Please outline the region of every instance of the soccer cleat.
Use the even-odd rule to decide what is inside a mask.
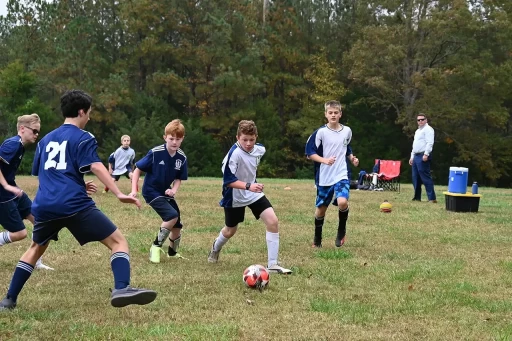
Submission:
[[[209,253],[208,256],[208,262],[211,263],[217,263],[218,261],[220,251],[214,251],[213,248],[214,244],[215,246],[215,239],[212,245],[212,248]]]
[[[317,244],[313,243],[312,248],[322,248],[322,245],[321,244]]]
[[[112,290],[111,297],[111,302],[112,306],[118,308],[133,304],[142,305],[148,304],[154,301],[157,295],[156,291],[146,289],[138,288],[133,288],[129,286],[122,289],[116,289]]]
[[[321,248],[322,246],[322,239],[321,235],[320,237],[315,235],[314,240],[312,247],[315,248]]]
[[[36,269],[49,270],[53,270],[55,269],[51,267],[44,264],[44,262],[43,264],[41,259],[40,257],[36,263],[35,267]]]
[[[287,269],[277,264],[274,264],[266,268],[269,273],[287,274],[291,274],[293,270]]]
[[[346,236],[341,239],[338,239],[338,237],[335,241],[335,245],[336,247],[340,247],[344,245],[346,237]]]
[[[150,254],[149,259],[151,263],[160,263],[160,253],[163,252],[162,247],[160,247],[157,245],[152,244],[151,248],[150,249]]]
[[[16,306],[16,302],[9,297],[7,295],[0,303],[0,311],[5,310],[11,310],[15,308]]]

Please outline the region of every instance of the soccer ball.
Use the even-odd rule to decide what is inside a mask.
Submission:
[[[380,211],[386,213],[390,213],[392,210],[392,204],[385,200],[380,206]]]
[[[251,288],[261,289],[265,288],[268,284],[270,278],[268,270],[262,265],[256,264],[257,265],[252,265],[246,268],[243,273],[243,280],[246,285]]]

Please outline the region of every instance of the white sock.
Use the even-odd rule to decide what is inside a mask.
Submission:
[[[9,233],[8,231],[3,231],[5,232],[0,233],[0,246],[7,244],[12,242],[10,238]]]
[[[266,231],[266,237],[268,256],[268,267],[278,263],[279,243],[279,233],[274,233]]]
[[[215,241],[215,242],[213,246],[213,251],[215,252],[219,252],[229,239],[223,236],[222,231],[219,234],[219,235]]]

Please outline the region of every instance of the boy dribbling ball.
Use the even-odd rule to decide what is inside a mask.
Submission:
[[[243,120],[239,122],[237,134],[237,142],[232,147],[222,162],[223,184],[222,199],[219,204],[224,208],[225,218],[225,225],[214,242],[208,256],[208,262],[213,263],[218,262],[219,255],[222,248],[237,231],[238,224],[244,221],[245,208],[249,207],[256,219],[261,219],[266,227],[266,237],[268,257],[268,271],[274,273],[289,274],[293,271],[278,265],[279,241],[278,219],[271,204],[263,192],[264,184],[256,182],[256,173],[258,165],[266,150],[264,146],[256,143],[258,134],[256,125],[253,121]]]

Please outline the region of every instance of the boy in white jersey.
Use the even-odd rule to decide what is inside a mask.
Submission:
[[[314,161],[315,177],[315,183],[317,188],[317,192],[315,216],[315,233],[313,247],[322,247],[322,231],[325,214],[329,204],[333,198],[332,204],[338,206],[339,210],[339,222],[337,236],[335,242],[335,247],[340,247],[345,243],[346,227],[349,210],[348,204],[350,184],[350,180],[348,177],[348,167],[347,160],[351,162],[354,166],[358,166],[359,160],[353,155],[349,147],[352,137],[352,132],[350,128],[339,123],[342,114],[341,105],[338,101],[329,101],[324,104],[325,110],[325,116],[328,123],[317,130],[309,137],[306,146],[306,154],[308,158]]]
[[[225,225],[214,242],[208,257],[208,262],[216,263],[223,245],[236,233],[238,224],[244,221],[245,207],[249,207],[256,219],[261,218],[266,226],[266,236],[268,256],[268,270],[275,273],[288,274],[293,272],[283,267],[278,264],[279,241],[278,220],[270,202],[263,193],[264,184],[256,183],[256,171],[259,163],[266,150],[264,146],[256,143],[257,135],[257,127],[253,121],[241,120],[239,124],[237,134],[237,143],[232,146],[222,163],[223,181],[223,197],[219,204],[224,207],[225,219]]]
[[[110,155],[108,160],[109,172],[114,180],[119,181],[120,176],[124,176],[131,180],[132,178],[132,166],[134,162],[135,156],[135,152],[130,146],[131,138],[127,135],[123,135],[121,138],[121,146],[114,152]],[[109,188],[105,186],[104,192],[108,192]]]

